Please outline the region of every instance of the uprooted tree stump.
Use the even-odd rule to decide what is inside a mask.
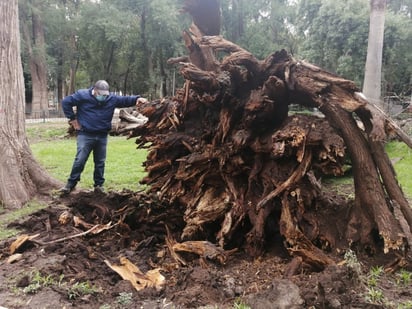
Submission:
[[[195,20],[190,29],[182,34],[189,56],[169,60],[169,64],[178,64],[186,82],[173,98],[165,98],[139,106],[138,111],[150,119],[147,123],[131,132],[130,137],[136,137],[139,147],[148,148],[148,157],[144,164],[148,174],[142,182],[149,185],[150,190],[169,203],[186,209],[184,216],[185,226],[181,233],[182,240],[207,240],[227,249],[242,247],[254,256],[263,254],[266,244],[274,240],[282,241],[291,255],[313,269],[320,269],[335,262],[326,253],[356,246],[372,252],[383,251],[398,251],[407,257],[412,241],[412,211],[398,183],[392,166],[383,146],[388,133],[395,133],[411,147],[410,141],[394,123],[365,99],[354,83],[305,62],[296,60],[284,50],[274,53],[263,60],[258,60],[249,52],[217,35],[215,28],[197,27],[195,0],[186,8]],[[351,161],[355,192],[354,200],[343,208],[322,193],[321,177],[327,175],[338,176],[344,174],[344,164]],[[291,103],[319,109],[325,117],[288,114]]]

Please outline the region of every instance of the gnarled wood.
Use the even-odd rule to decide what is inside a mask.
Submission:
[[[242,248],[255,256],[262,254],[269,244],[283,245],[280,239],[285,240],[284,246],[300,265],[315,269],[321,269],[334,262],[324,250],[341,252],[349,247],[367,248],[369,253],[374,251],[407,250],[411,239],[411,213],[410,208],[397,182],[390,161],[381,154],[385,151],[378,140],[384,138],[388,132],[380,125],[389,121],[379,121],[354,83],[308,63],[296,60],[283,50],[274,53],[262,61],[258,60],[250,53],[219,36],[206,36],[194,23],[192,31],[186,31],[183,36],[190,56],[178,59],[181,71],[186,80],[184,87],[178,90],[176,96],[141,105],[139,111],[150,119],[143,127],[134,130],[132,136],[137,136],[138,147],[148,147],[149,153],[145,166],[149,174],[143,181],[163,199],[185,207],[185,226],[180,234],[184,241],[213,241],[223,249]],[[355,199],[338,207],[333,197],[322,191],[322,177],[343,175],[348,160],[352,166],[355,189]],[[321,110],[324,117],[288,114],[288,110],[291,103]],[[227,54],[221,59],[215,58],[215,51]],[[354,115],[358,115],[365,130],[359,127]],[[377,233],[383,242],[376,239]],[[299,266],[293,265],[291,272]]]

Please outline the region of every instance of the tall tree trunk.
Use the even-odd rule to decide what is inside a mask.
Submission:
[[[136,58],[135,52],[135,48],[132,48],[129,54],[128,59],[128,65],[126,71],[124,75],[124,79],[123,83],[122,88],[119,88],[124,92],[122,93],[127,93],[126,89],[127,90],[128,89],[127,84],[128,86],[131,70],[131,64],[134,63],[134,62]]]
[[[24,10],[23,27],[23,34],[29,61],[30,71],[32,83],[32,114],[35,113],[43,116],[48,114],[48,100],[47,77],[47,70],[45,44],[44,29],[43,21],[40,14],[41,8],[43,5],[42,0],[32,0],[23,6]]]
[[[79,58],[76,54],[72,56],[70,63],[69,80],[70,78],[69,83],[66,95],[70,94],[75,92],[75,83],[76,79],[75,79],[78,66],[79,62]],[[72,48],[73,51],[78,50],[77,37],[75,34],[73,34],[70,41]]]
[[[63,77],[63,56],[61,50],[59,51],[58,62],[58,70],[56,86],[57,88],[57,102],[61,102],[61,99],[62,101],[64,95],[63,90],[64,85],[63,80],[64,80]],[[58,107],[59,111],[61,110],[61,106],[59,104]]]
[[[0,43],[2,47],[0,51],[0,90],[2,94],[0,98],[0,149],[0,204],[7,208],[19,208],[38,193],[45,193],[58,186],[59,182],[50,177],[35,160],[31,152],[25,132],[25,125],[24,110],[25,104],[23,75],[20,56],[20,39],[17,0],[0,1]]]
[[[383,51],[384,27],[385,20],[386,0],[370,0],[370,19],[367,57],[365,67],[365,74],[363,86],[363,92],[369,101],[383,108],[383,104],[381,98],[382,55]]]
[[[159,93],[160,97],[165,97],[168,93],[167,76],[164,64],[165,63],[163,53],[161,49],[159,53],[159,57],[160,63],[159,62],[160,71],[160,75],[161,83]]]
[[[233,27],[231,32],[232,34],[232,41],[237,42],[243,34],[244,32],[244,20],[243,3],[238,0],[234,0],[232,6],[233,4],[233,10],[235,13],[235,18],[233,23]]]
[[[143,63],[141,67],[142,73],[146,76],[146,80],[150,80],[152,76],[153,72],[153,66],[152,55],[150,51],[148,46],[147,31],[146,25],[148,16],[148,9],[145,4],[142,9],[140,25],[141,32],[140,34],[141,50],[143,55],[143,59],[146,59],[146,62]],[[152,88],[154,89],[150,89],[149,98],[152,97],[156,97],[156,87]]]
[[[110,48],[110,53],[108,58],[106,67],[105,68],[105,73],[104,71],[105,76],[109,76],[104,78],[108,79],[111,84],[115,84],[113,80],[112,82],[108,77],[112,75],[111,73],[112,73],[115,59],[116,47],[116,43],[112,42]],[[119,87],[117,84],[117,88]]]

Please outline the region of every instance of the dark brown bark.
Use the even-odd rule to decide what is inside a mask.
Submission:
[[[326,116],[328,120],[341,134],[344,139],[350,155],[353,166],[355,186],[355,207],[362,207],[374,220],[377,229],[385,242],[385,250],[402,247],[404,236],[385,198],[384,188],[388,185],[380,181],[380,175],[384,172],[392,187],[398,187],[393,170],[390,174],[388,168],[381,172],[373,159],[372,150],[376,149],[376,143],[369,143],[365,134],[357,125],[354,119],[349,112],[364,108],[362,102],[358,101],[355,95],[357,89],[347,81],[340,80],[320,70],[314,70],[312,66],[302,65],[291,71],[289,77],[297,95],[311,98],[311,104],[318,107]],[[349,239],[358,238],[354,235],[348,235]],[[316,85],[321,85],[321,87],[316,90]],[[366,239],[358,239],[363,243]]]

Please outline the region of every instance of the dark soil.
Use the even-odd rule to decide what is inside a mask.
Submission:
[[[165,223],[169,226],[175,238],[179,240],[179,230],[183,213],[144,194],[129,192],[111,192],[107,194],[98,194],[91,192],[73,192],[70,196],[53,200],[48,207],[13,225],[28,235],[40,234],[34,240],[25,242],[18,250],[22,258],[9,264],[10,246],[16,237],[0,243],[0,306],[8,308],[233,308],[242,308],[240,304],[255,308],[412,308],[412,279],[401,278],[399,269],[390,264],[399,261],[399,257],[393,253],[368,255],[363,252],[352,253],[352,259],[344,252],[329,252],[337,264],[318,272],[302,268],[299,274],[287,277],[286,271],[294,262],[285,249],[281,239],[269,243],[265,255],[254,259],[240,249],[223,265],[208,259],[202,264],[198,256],[191,254],[183,256],[188,263],[185,267],[174,260],[165,244]],[[161,289],[149,288],[138,291],[109,267],[104,261],[119,264],[119,256],[125,257],[141,269],[143,273],[158,267],[165,278],[165,284]],[[48,242],[84,232],[87,228],[74,226],[72,221],[62,225],[58,219],[63,212],[79,217],[91,225],[112,223],[117,225],[98,234],[89,234],[53,243]],[[75,290],[76,284],[89,284],[89,290]],[[393,270],[371,277],[371,272],[378,272],[380,266],[386,270]]]

